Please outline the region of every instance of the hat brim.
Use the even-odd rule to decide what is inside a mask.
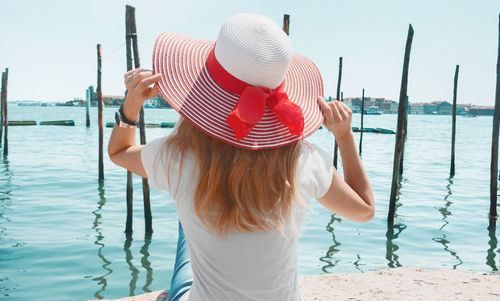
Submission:
[[[323,116],[316,99],[323,94],[323,82],[319,71],[312,61],[301,55],[294,54],[289,68],[285,77],[284,91],[288,94],[289,99],[301,107],[304,118],[304,127],[303,134],[299,136],[292,134],[286,126],[282,124],[268,107],[263,117],[254,127],[244,139],[237,140],[232,129],[226,122],[229,113],[235,108],[240,95],[230,93],[221,88],[211,77],[206,68],[205,63],[216,42],[214,41],[197,39],[173,33],[163,33],[156,39],[153,55],[153,73],[162,73],[162,78],[158,83],[160,92],[166,101],[181,115],[207,134],[237,147],[249,149],[258,149],[273,148],[291,144],[309,136],[317,130],[323,122]]]

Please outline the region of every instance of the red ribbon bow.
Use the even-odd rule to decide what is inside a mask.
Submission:
[[[300,136],[303,132],[304,124],[304,119],[301,107],[290,101],[287,94],[283,90],[283,83],[275,89],[271,89],[263,87],[256,87],[244,82],[233,76],[222,67],[215,57],[213,49],[206,62],[207,69],[214,81],[225,90],[231,93],[239,94],[240,97],[235,108],[230,112],[226,121],[233,130],[237,140],[245,138],[256,124],[261,120],[265,112],[267,105],[281,123],[285,125],[292,134]]]

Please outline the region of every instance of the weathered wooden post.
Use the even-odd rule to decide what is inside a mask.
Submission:
[[[406,99],[405,107],[406,105],[405,113],[403,121],[403,142],[401,150],[400,162],[399,171],[399,177],[401,177],[403,173],[404,150],[404,149],[407,136],[408,113],[409,109],[409,97],[407,94]]]
[[[398,110],[397,131],[396,136],[392,180],[388,219],[388,230],[391,234],[393,230],[396,199],[396,193],[397,193],[400,176],[400,170],[401,156],[403,155],[402,150],[404,146],[404,119],[406,115],[407,97],[407,92],[408,72],[411,47],[414,32],[410,23],[409,27],[405,50],[402,78]]]
[[[132,45],[134,66],[136,68],[140,68],[140,63],[138,51],[137,37],[137,33],[135,19],[135,8],[128,5],[126,7],[126,34],[127,56],[127,69],[132,70],[132,64],[131,47]],[[142,181],[144,204],[144,208],[146,235],[153,233],[152,224],[152,219],[150,201],[150,196],[149,185],[147,179],[143,177]],[[146,144],[145,130],[144,107],[141,107],[139,118],[140,140],[142,145]],[[127,178],[127,207],[128,209],[129,200],[131,204],[132,197],[131,193],[129,198],[129,182],[130,184],[130,192],[132,192],[131,187],[131,175],[128,171]],[[128,217],[128,210],[127,211],[127,223],[130,217],[130,230],[127,226],[126,232],[131,231],[131,213]]]
[[[340,90],[341,86],[342,68],[342,57],[339,57],[339,73],[337,87],[336,99],[339,101],[340,101]],[[338,148],[338,146],[337,142],[335,139],[334,148],[334,156],[333,163],[336,169],[337,167]]]
[[[459,70],[459,65],[456,65],[454,80],[453,98],[452,117],[452,133],[451,158],[450,177],[453,177],[455,174],[455,146],[456,124],[456,113],[457,91],[457,86]]]
[[[4,117],[3,121],[4,131],[4,143],[3,150],[4,156],[8,155],[8,104],[7,97],[8,75],[8,68],[6,68],[3,74],[2,79],[2,93],[3,105]]]
[[[491,158],[490,173],[490,211],[489,216],[490,224],[490,228],[495,227],[497,216],[497,202],[498,180],[497,182],[498,174],[498,154],[499,132],[500,110],[500,14],[499,17],[499,23],[498,46],[497,69],[496,90],[495,97],[495,107],[493,121],[492,144]]]
[[[289,34],[289,27],[290,19],[290,15],[286,14],[284,14],[283,23],[283,30],[288,36]]]
[[[1,108],[0,117],[0,146],[3,138],[3,134],[4,116],[4,112],[5,114],[4,107],[3,86],[5,73],[2,70],[2,78],[0,94],[0,110]]]
[[[86,92],[86,127],[90,127],[90,114],[89,116],[91,98],[90,91],[90,89],[87,89]]]
[[[98,72],[97,73],[97,89],[98,111],[98,121],[99,139],[98,144],[99,142],[99,151],[98,164],[99,174],[98,179],[101,184],[104,179],[103,155],[103,114],[102,91],[101,83],[102,63],[102,55],[101,44],[97,44]]]
[[[361,157],[362,149],[362,145],[363,133],[364,125],[363,127],[364,113],[364,93],[365,91],[363,87],[362,92],[362,96],[361,113],[361,122],[360,135],[359,150],[359,154]]]

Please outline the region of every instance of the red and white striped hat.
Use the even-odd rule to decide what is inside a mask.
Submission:
[[[163,33],[156,40],[153,57],[153,71],[163,75],[159,82],[160,92],[174,109],[208,135],[240,148],[255,149],[273,148],[293,143],[310,135],[318,129],[324,120],[317,101],[318,96],[323,96],[323,83],[319,70],[310,60],[303,56],[293,53],[290,39],[275,22],[264,16],[248,14],[239,14],[229,18],[222,26],[216,41],[202,40],[172,33]]]

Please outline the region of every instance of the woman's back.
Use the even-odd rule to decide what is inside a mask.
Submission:
[[[301,226],[310,199],[323,196],[329,188],[333,172],[329,156],[312,144],[306,145],[299,143],[300,153],[297,163],[296,184],[298,197],[294,201],[289,221],[283,231],[276,230],[251,232],[244,233],[231,231],[221,236],[216,234],[213,228],[207,227],[199,218],[195,212],[193,198],[199,176],[193,153],[185,152],[181,169],[178,160],[168,169],[169,154],[164,152],[165,137],[148,143],[142,150],[141,156],[151,187],[173,192],[175,196],[176,208],[185,233],[192,267],[194,281],[189,294],[191,300],[302,300],[297,280],[297,244]]]

